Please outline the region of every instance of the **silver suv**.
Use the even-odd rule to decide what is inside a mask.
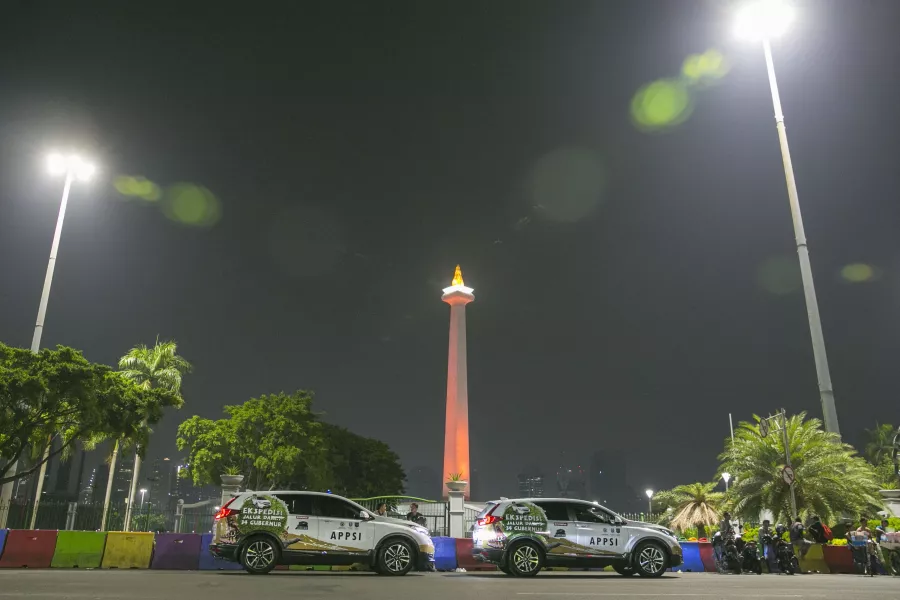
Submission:
[[[427,529],[415,523],[376,515],[348,499],[332,494],[301,491],[249,492],[239,494],[226,503],[216,515],[214,538],[209,550],[217,558],[238,562],[251,574],[266,574],[277,565],[291,564],[312,565],[349,565],[357,563],[366,564],[381,575],[404,575],[413,569],[434,571],[434,546]]]
[[[496,564],[506,574],[517,576],[534,576],[544,567],[596,568],[610,566],[625,577],[636,574],[646,577],[659,577],[669,568],[682,564],[682,550],[673,532],[658,525],[627,520],[597,503],[568,499],[531,498],[510,500],[506,499],[490,502],[478,516],[473,531],[473,556],[476,560]]]

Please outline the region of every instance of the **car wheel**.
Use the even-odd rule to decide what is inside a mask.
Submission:
[[[512,573],[509,568],[509,567],[501,563],[502,564],[498,564],[498,567],[500,571],[507,575],[512,575]]]
[[[243,546],[240,555],[240,563],[249,574],[267,574],[277,565],[280,554],[279,549],[271,539],[263,536],[250,538]]]
[[[636,573],[632,567],[623,565],[613,565],[614,571],[623,576],[632,576]]]
[[[543,558],[542,553],[535,543],[529,541],[525,541],[514,546],[509,552],[508,567],[512,575],[522,577],[528,577],[536,575],[541,569],[543,565]]]
[[[659,577],[665,572],[667,564],[667,556],[665,551],[657,544],[650,542],[645,542],[637,547],[634,553],[633,569],[642,577]]]
[[[407,574],[414,567],[414,555],[413,550],[410,544],[404,540],[400,539],[393,539],[385,543],[381,548],[378,554],[377,568],[377,572],[384,575],[399,576]]]

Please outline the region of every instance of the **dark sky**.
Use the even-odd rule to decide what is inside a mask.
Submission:
[[[407,466],[441,467],[448,312],[439,295],[459,262],[478,299],[468,309],[471,455],[483,483],[476,496],[512,495],[518,470],[534,462],[550,473],[564,450],[573,464],[597,451],[626,464],[629,485],[658,488],[712,477],[732,411],[736,421],[779,408],[821,415],[803,298],[798,286],[792,229],[761,47],[731,38],[729,3],[703,0],[419,2],[153,2],[23,0],[4,2],[0,41],[0,339],[14,345],[29,345],[62,185],[43,171],[46,150],[81,147],[101,165],[101,178],[73,189],[42,343],[73,345],[93,360],[111,363],[134,344],[173,337],[197,370],[185,380],[186,407],[159,425],[150,454],[174,455],[174,428],[192,413],[217,418],[221,405],[280,390],[313,389],[329,420],[390,443]],[[875,421],[899,421],[894,380],[900,347],[896,308],[900,296],[898,82],[900,3],[890,0],[800,2],[797,26],[774,49],[843,432],[854,444]],[[663,135],[641,132],[628,116],[631,97],[646,82],[677,75],[686,56],[712,48],[722,51],[732,68],[717,84],[697,91],[692,117]],[[189,227],[165,217],[158,204],[122,197],[111,182],[121,174],[145,176],[165,189],[179,181],[206,186],[220,201],[222,218],[210,227]],[[873,279],[851,285],[840,269],[856,262],[874,266]],[[549,169],[564,173],[542,187],[534,182]]]

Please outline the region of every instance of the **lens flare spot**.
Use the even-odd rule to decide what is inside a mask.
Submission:
[[[763,289],[775,295],[786,295],[796,292],[801,289],[802,285],[799,263],[796,257],[781,256],[768,259],[759,267],[757,274],[757,280]]]
[[[687,79],[693,83],[699,82],[703,80],[714,80],[723,78],[730,71],[730,66],[722,53],[714,49],[710,49],[701,54],[693,54],[688,56],[685,60],[682,67],[682,75]]]
[[[537,160],[526,183],[529,200],[534,208],[542,215],[553,220],[565,222],[576,222],[591,212],[601,200],[606,186],[606,170],[599,154],[589,148],[566,147],[554,150]]]
[[[113,184],[116,190],[121,194],[125,196],[136,197],[149,201],[157,201],[163,196],[159,186],[143,177],[137,176],[132,176],[122,175],[115,178]]]
[[[693,110],[693,103],[686,85],[681,81],[674,79],[662,79],[651,83],[641,88],[634,96],[631,103],[631,115],[634,122],[640,129],[647,131],[658,131],[673,127],[682,123],[689,117]]]
[[[848,264],[842,268],[840,273],[843,280],[848,283],[862,283],[872,281],[877,278],[878,272],[873,266],[862,263]]]
[[[204,187],[189,183],[179,183],[170,187],[166,192],[163,207],[163,212],[169,219],[188,226],[207,227],[214,225],[221,218],[221,206],[218,199],[211,191]]]

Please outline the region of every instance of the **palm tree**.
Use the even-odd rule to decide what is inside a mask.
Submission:
[[[688,529],[696,527],[698,531],[698,538],[706,537],[706,527],[718,524],[720,517],[720,510],[725,500],[725,493],[713,491],[719,482],[699,483],[681,485],[669,490],[658,493],[654,500],[670,508],[672,517],[668,524],[672,528],[683,532]]]
[[[877,465],[886,457],[892,458],[894,442],[894,438],[898,430],[889,424],[879,424],[877,421],[874,428],[865,430],[866,436],[866,443],[864,451],[865,456],[873,465]]]
[[[726,449],[718,458],[723,462],[722,471],[730,472],[736,479],[730,490],[735,513],[748,519],[756,519],[763,509],[771,510],[777,520],[788,520],[795,516],[819,515],[825,521],[845,514],[856,515],[878,509],[881,505],[874,470],[850,445],[842,443],[838,435],[824,431],[818,419],[806,419],[806,412],[787,418],[785,424],[791,461],[795,476],[794,489],[799,515],[791,515],[790,488],[782,479],[782,470],[785,465],[785,453],[782,433],[773,431],[763,438],[759,428],[760,417],[754,416],[755,423],[743,422],[735,429],[734,440],[726,439]]]
[[[177,398],[176,408],[181,408],[183,401],[180,392],[183,374],[190,372],[191,368],[190,363],[177,354],[177,344],[173,341],[158,341],[151,349],[144,345],[136,346],[120,359],[119,366],[121,374],[146,388],[159,387],[174,393]],[[135,455],[132,478],[127,499],[125,522],[126,531],[131,520],[131,514],[140,474],[141,459],[139,446],[135,445]],[[122,444],[127,441],[116,439],[110,459],[110,469],[102,520],[104,526],[108,512],[115,469],[116,458]]]

